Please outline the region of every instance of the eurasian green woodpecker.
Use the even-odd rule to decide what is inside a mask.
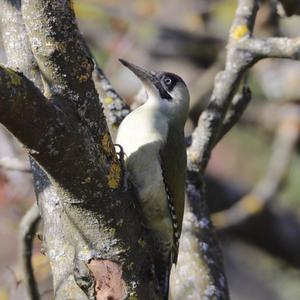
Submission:
[[[125,156],[125,161],[130,180],[136,188],[146,227],[151,232],[154,243],[154,259],[155,269],[164,298],[168,300],[169,278],[172,265],[176,263],[183,216],[185,193],[186,163],[186,151],[184,133],[184,125],[187,118],[189,106],[189,93],[186,85],[180,77],[172,73],[148,71],[124,60],[119,60],[122,64],[131,70],[142,82],[147,93],[147,102],[129,114],[120,125],[116,139],[116,143],[122,146]]]

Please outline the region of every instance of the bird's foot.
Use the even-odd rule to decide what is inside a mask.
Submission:
[[[130,189],[131,185],[129,179],[129,174],[126,168],[125,161],[125,154],[123,148],[120,144],[114,144],[115,150],[119,161],[121,166],[123,182],[122,187],[123,185],[123,190],[126,191]]]

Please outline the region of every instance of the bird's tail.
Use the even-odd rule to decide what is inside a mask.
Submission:
[[[169,281],[171,268],[172,264],[170,259],[169,265],[164,262],[165,263],[160,263],[157,267],[158,281],[161,292],[163,296],[163,300],[168,300],[169,298]]]
[[[168,271],[160,274],[161,275],[159,279],[158,277],[160,289],[163,296],[163,300],[168,300],[169,298],[169,270],[166,270]]]

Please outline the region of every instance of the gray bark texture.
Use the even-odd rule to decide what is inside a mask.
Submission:
[[[44,227],[43,237],[45,249],[52,268],[55,299],[154,299],[160,298],[155,277],[152,270],[151,250],[142,226],[138,208],[134,203],[134,197],[131,191],[123,191],[122,182],[122,170],[110,136],[92,77],[93,61],[87,51],[77,27],[71,1],[10,1],[2,0],[1,4],[1,29],[7,56],[7,67],[0,66],[0,122],[21,141],[30,155],[39,208]],[[29,298],[38,299],[34,292],[29,292]]]
[[[143,227],[139,208],[133,192],[124,190],[122,166],[114,149],[111,134],[129,111],[128,107],[114,90],[109,81],[95,61],[78,29],[71,0],[0,0],[1,28],[7,59],[7,66],[0,65],[0,122],[20,140],[30,155],[38,206],[44,228],[43,243],[51,264],[55,299],[161,299],[156,278],[153,271],[151,242]],[[221,253],[207,207],[203,186],[203,176],[213,148],[238,120],[251,99],[251,92],[244,86],[241,94],[237,92],[244,74],[258,60],[269,57],[299,59],[300,53],[299,38],[291,39],[281,37],[260,39],[252,35],[259,0],[239,0],[237,10],[228,39],[225,69],[217,74],[210,102],[198,120],[198,125],[194,131],[188,153],[187,200],[177,267],[172,275],[171,295],[173,300],[229,299],[228,291]],[[28,278],[28,294],[30,299],[40,299],[33,279]],[[25,230],[22,234],[23,239],[34,230],[36,217],[28,216]],[[24,261],[27,269],[32,271],[28,257]]]

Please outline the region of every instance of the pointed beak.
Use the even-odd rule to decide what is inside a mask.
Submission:
[[[128,62],[122,59],[119,59],[119,60],[123,65],[129,69],[143,82],[148,82],[154,84],[154,83],[156,80],[155,75],[150,72],[144,69],[143,68]]]
[[[159,93],[160,97],[161,97],[168,100],[172,99],[172,98],[164,88],[154,72],[151,72],[143,68],[128,62],[122,59],[118,60],[126,67],[130,70],[142,81],[146,88],[149,93],[149,91],[155,94]]]

